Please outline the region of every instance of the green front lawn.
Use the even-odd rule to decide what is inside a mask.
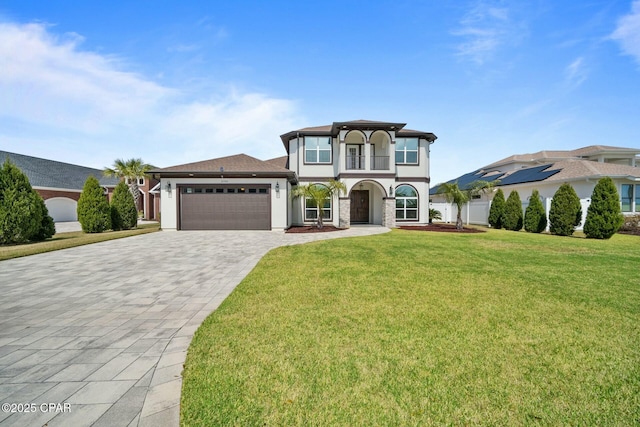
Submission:
[[[280,248],[270,252],[196,333],[185,365],[181,407],[181,424],[191,426],[220,425],[638,425],[640,421],[640,238],[618,235],[607,241],[496,231],[480,234],[430,233],[395,230],[388,234],[361,238],[341,239]]]
[[[144,224],[135,229],[120,231],[109,231],[101,233],[85,233],[81,231],[76,232],[58,233],[46,241],[15,245],[0,246],[0,261],[8,259],[48,252],[78,246],[142,234],[159,231],[161,225],[157,224]]]

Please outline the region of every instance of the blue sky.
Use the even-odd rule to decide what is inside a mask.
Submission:
[[[640,0],[628,1],[379,1],[263,2],[161,1],[101,2],[5,0],[0,4],[0,149],[101,168],[118,158],[140,157],[156,166],[167,166],[243,152],[264,159],[286,154],[278,136],[293,129],[358,119],[405,122],[408,128],[432,132],[439,136],[431,151],[432,183],[442,182],[512,154],[549,149],[571,149],[594,144],[640,148]]]

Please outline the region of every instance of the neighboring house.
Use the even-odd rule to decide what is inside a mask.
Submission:
[[[158,220],[160,211],[160,180],[154,179],[150,176],[146,177],[138,178],[138,187],[140,192],[140,196],[137,203],[137,208],[138,212],[142,212],[142,217],[147,220]],[[125,181],[129,186],[129,179],[126,177]]]
[[[0,162],[4,163],[7,158],[26,174],[32,187],[39,193],[44,200],[50,215],[56,222],[77,221],[77,203],[86,179],[91,175],[96,177],[105,190],[105,195],[109,198],[119,180],[115,178],[108,178],[103,176],[102,170],[96,169],[55,161],[14,153],[0,151]]]
[[[493,181],[498,179],[498,184],[507,198],[512,191],[517,190],[525,208],[533,190],[537,188],[542,198],[548,215],[551,199],[561,184],[566,182],[571,184],[582,201],[583,209],[583,223],[594,187],[600,178],[607,176],[613,179],[619,194],[622,211],[628,215],[640,212],[640,149],[594,145],[573,150],[555,151],[544,151],[528,154],[513,155],[450,181],[457,181],[462,188],[477,180]],[[463,217],[468,223],[487,224],[489,208],[493,194],[483,194],[470,202],[463,212]],[[445,221],[455,217],[456,212],[455,208],[445,203],[442,195],[437,195],[437,186],[430,191],[433,207],[443,212]]]
[[[161,182],[162,212],[161,221],[163,229],[283,229],[295,225],[313,224],[317,219],[318,209],[303,199],[290,199],[291,187],[311,183],[321,185],[332,179],[341,180],[347,187],[347,193],[336,197],[321,210],[326,223],[345,228],[353,224],[377,224],[393,227],[397,224],[423,224],[428,222],[429,166],[429,148],[436,138],[433,133],[403,129],[406,124],[358,120],[295,130],[280,136],[288,155],[265,161],[243,154],[154,170],[149,173]]]

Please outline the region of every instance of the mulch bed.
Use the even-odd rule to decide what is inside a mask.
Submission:
[[[417,231],[445,232],[462,233],[483,233],[487,231],[479,229],[465,227],[461,230],[457,230],[455,224],[434,223],[429,225],[421,226],[400,226],[399,228],[401,229]]]
[[[297,226],[291,227],[284,232],[288,233],[318,233],[329,232],[340,231],[341,229],[328,225],[324,225],[322,229],[320,229],[316,226]]]

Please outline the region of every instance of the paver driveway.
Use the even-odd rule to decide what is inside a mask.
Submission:
[[[315,234],[289,234],[259,231],[160,232],[0,262],[0,403],[36,404],[25,409],[36,411],[25,413],[0,412],[0,426],[90,426],[177,426],[179,422],[179,403],[181,387],[181,373],[188,346],[197,327],[222,302],[268,250],[279,246],[332,238],[381,233],[389,230],[381,227],[355,227],[345,231]],[[63,404],[57,407],[41,406],[48,403]]]

